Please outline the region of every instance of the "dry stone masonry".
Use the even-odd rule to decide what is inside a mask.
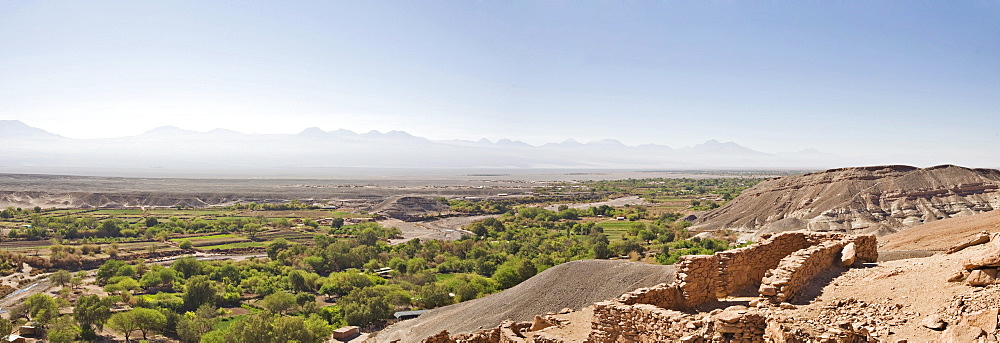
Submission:
[[[640,289],[624,294],[617,299],[594,304],[589,336],[586,341],[591,343],[632,342],[790,342],[795,341],[868,342],[870,330],[845,324],[827,331],[798,329],[794,321],[782,321],[771,315],[776,310],[795,306],[784,302],[793,298],[816,277],[824,272],[876,261],[878,257],[876,237],[797,231],[778,234],[748,247],[703,256],[684,256],[677,264],[677,281]],[[544,333],[565,324],[552,317],[536,317],[534,322],[506,322],[498,327],[469,334],[450,336],[446,332],[427,338],[423,342],[563,342]],[[751,306],[721,306],[720,298],[744,295],[751,292],[761,297],[750,302]],[[691,310],[714,308],[709,313]]]

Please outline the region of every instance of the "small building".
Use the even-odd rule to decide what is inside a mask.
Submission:
[[[348,340],[360,335],[359,327],[355,326],[346,326],[334,330],[332,334],[332,338],[338,340]]]
[[[394,313],[394,317],[400,320],[412,319],[418,317],[427,311],[428,310],[416,310],[414,311],[402,311]]]
[[[37,330],[36,326],[36,323],[32,323],[24,325],[23,325],[18,328],[18,334],[22,336],[29,337],[36,335]]]
[[[26,343],[26,338],[22,336],[15,334],[10,334],[5,338],[7,342],[14,343]]]

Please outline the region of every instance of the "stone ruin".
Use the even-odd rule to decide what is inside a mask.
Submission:
[[[684,255],[677,264],[677,278],[675,282],[634,290],[614,300],[595,303],[587,342],[803,342],[807,341],[858,342],[873,341],[865,330],[856,328],[847,323],[818,337],[789,329],[791,325],[768,319],[769,309],[796,307],[788,302],[805,290],[817,277],[829,272],[837,272],[866,263],[875,263],[878,257],[876,237],[870,235],[856,236],[834,233],[795,231],[766,237],[760,242],[750,246],[706,255]],[[422,341],[430,343],[487,342],[517,343],[524,342],[564,342],[558,337],[547,335],[546,328],[562,324],[553,314],[536,317],[535,322],[506,322],[495,328],[453,336],[443,332]],[[750,297],[745,305],[726,306],[727,298]]]

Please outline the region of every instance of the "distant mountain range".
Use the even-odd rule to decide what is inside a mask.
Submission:
[[[765,153],[730,142],[709,141],[694,146],[675,149],[668,146],[655,144],[628,146],[616,140],[605,140],[583,143],[572,140],[535,146],[523,142],[504,139],[495,142],[488,140],[431,140],[400,131],[358,133],[348,130],[324,131],[318,128],[308,128],[297,134],[245,134],[223,128],[200,133],[171,126],[160,127],[135,136],[100,139],[71,139],[13,120],[2,120],[0,124],[0,172],[25,173],[75,172],[94,175],[97,170],[124,170],[166,175],[173,173],[213,175],[217,174],[312,175],[329,168],[431,168],[494,169],[499,168],[618,169],[822,169],[844,165],[847,161],[835,155],[808,149],[792,153]]]

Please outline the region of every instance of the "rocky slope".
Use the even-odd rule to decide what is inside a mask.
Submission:
[[[814,231],[833,231],[884,236],[906,228],[946,218],[971,215],[988,211],[1000,206],[1000,171],[992,169],[973,169],[948,165],[920,168],[908,166],[879,166],[835,169],[802,175],[785,177],[763,182],[745,191],[724,206],[706,213],[696,220],[694,229],[730,229],[738,231],[752,239],[761,234],[803,229]]]

